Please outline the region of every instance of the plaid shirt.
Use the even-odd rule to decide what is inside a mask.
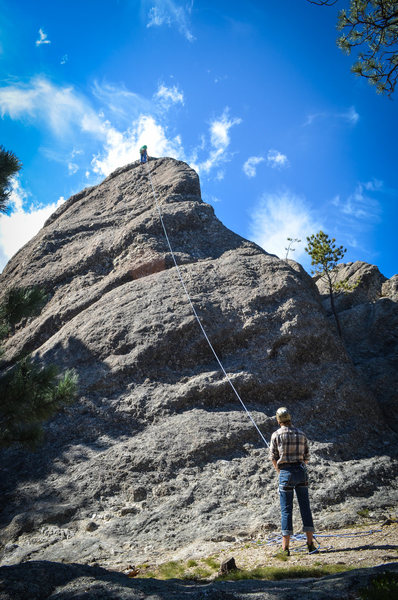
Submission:
[[[282,425],[279,429],[272,434],[270,448],[270,459],[277,461],[278,466],[285,463],[294,463],[307,461],[309,458],[309,452],[308,441],[304,433],[295,427]]]

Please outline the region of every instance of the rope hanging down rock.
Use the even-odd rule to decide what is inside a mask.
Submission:
[[[175,255],[170,242],[164,222],[161,210],[153,184],[148,162],[146,162],[148,179],[150,183],[156,206],[159,217],[162,227],[172,258],[179,279],[187,298],[193,313],[206,340],[219,366],[225,377],[249,418],[256,429],[266,447],[270,448],[269,445],[256,423],[250,412],[243,401],[226,371],[211,342],[203,326],[195,308],[185,284],[179,267],[176,260]]]

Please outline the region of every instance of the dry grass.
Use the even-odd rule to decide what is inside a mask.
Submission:
[[[292,541],[290,546],[291,554],[285,561],[283,567],[278,557],[280,546],[278,541],[266,538],[240,544],[236,544],[227,550],[223,549],[207,557],[194,557],[186,561],[170,561],[157,565],[146,565],[140,570],[139,577],[152,577],[162,579],[172,579],[211,580],[217,578],[221,562],[233,556],[238,570],[221,579],[280,579],[310,577],[319,577],[361,567],[368,567],[398,561],[398,523],[393,523],[384,526],[375,524],[336,531],[323,532],[316,538],[320,544],[319,553],[308,555],[305,542]]]

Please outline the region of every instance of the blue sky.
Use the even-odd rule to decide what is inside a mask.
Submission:
[[[378,95],[366,81],[349,73],[353,58],[343,55],[335,45],[337,12],[349,3],[341,0],[332,8],[319,7],[302,0],[104,0],[36,0],[0,0],[0,143],[19,157],[24,166],[14,184],[11,215],[0,217],[0,270],[14,253],[35,234],[52,211],[69,196],[87,186],[94,185],[119,166],[137,159],[139,146],[146,142],[151,156],[171,156],[186,161],[200,172],[203,199],[213,205],[217,215],[229,228],[283,258],[288,237],[301,239],[290,256],[310,268],[304,249],[306,236],[322,229],[348,249],[344,261],[363,260],[377,265],[387,278],[397,272],[395,243],[398,199],[396,141],[398,137],[397,101]]]

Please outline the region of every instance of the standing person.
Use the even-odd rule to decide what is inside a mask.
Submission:
[[[147,162],[147,146],[145,145],[140,148],[140,152],[141,162],[142,164]]]
[[[308,493],[308,478],[306,465],[309,459],[309,453],[308,440],[303,432],[292,426],[291,417],[286,407],[280,407],[276,413],[276,418],[280,428],[272,434],[270,448],[270,455],[273,465],[279,476],[279,488],[281,512],[282,546],[282,551],[286,556],[290,555],[289,547],[290,537],[293,533],[293,497],[295,489],[303,524],[303,530],[306,534],[309,553],[316,551],[313,539],[314,528]]]

